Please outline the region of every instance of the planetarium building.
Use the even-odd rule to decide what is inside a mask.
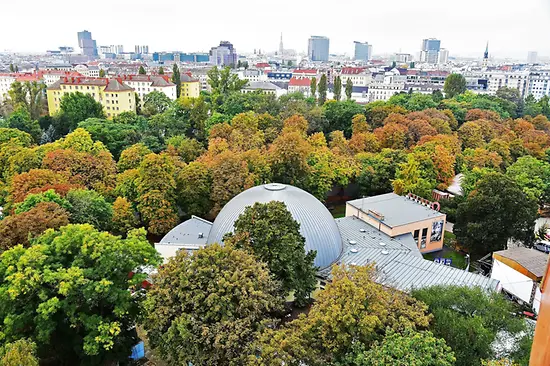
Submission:
[[[347,211],[348,215],[344,218],[334,219],[328,209],[312,195],[294,186],[276,183],[271,183],[254,187],[244,191],[228,202],[220,212],[213,223],[195,216],[172,229],[155,247],[166,261],[180,250],[194,251],[213,243],[223,243],[224,235],[233,231],[235,222],[246,208],[255,204],[276,201],[283,202],[293,217],[300,225],[300,231],[305,239],[305,251],[316,251],[315,263],[320,278],[329,278],[332,264],[360,265],[375,264],[379,275],[379,282],[407,292],[414,288],[443,284],[465,285],[496,289],[499,283],[486,277],[423,259],[418,246],[411,233],[391,236],[375,226],[360,218],[355,209]]]

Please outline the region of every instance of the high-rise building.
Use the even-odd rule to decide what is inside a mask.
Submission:
[[[446,64],[448,61],[449,56],[449,52],[447,49],[441,48],[439,52],[439,56],[438,61],[439,64]]]
[[[328,61],[329,57],[329,38],[322,36],[310,36],[308,43],[308,56],[311,61]]]
[[[437,64],[439,60],[439,56],[441,41],[434,38],[430,38],[428,39],[424,39],[422,45],[421,55],[420,59],[421,61],[433,64]]]
[[[537,63],[538,53],[535,51],[529,51],[528,54],[527,59],[527,63],[530,64],[535,64]]]
[[[148,45],[135,45],[135,53],[138,54],[147,54],[149,53],[149,49]]]
[[[368,42],[364,42],[354,41],[355,47],[354,59],[358,61],[369,61],[372,57],[372,45],[369,45]]]
[[[226,41],[221,41],[219,46],[211,48],[209,55],[210,63],[217,66],[232,66],[236,65],[238,60],[238,56],[236,50],[230,42]]]
[[[91,58],[94,58],[98,56],[96,41],[92,39],[92,35],[90,31],[85,30],[77,33],[78,39],[78,45],[81,50],[81,54],[85,55]]]
[[[284,52],[283,41],[283,36],[281,31],[281,33],[279,47],[279,52],[278,50],[279,56],[283,57]]]

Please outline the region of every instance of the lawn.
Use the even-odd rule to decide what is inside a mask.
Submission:
[[[433,261],[436,258],[450,258],[452,261],[452,266],[457,268],[464,269],[466,268],[466,260],[463,254],[453,249],[449,246],[449,243],[456,238],[454,234],[449,232],[445,232],[444,241],[444,246],[441,251],[425,254],[423,255],[425,259]]]
[[[341,205],[337,205],[329,209],[332,215],[334,219],[339,218],[345,217],[346,204],[342,204]]]

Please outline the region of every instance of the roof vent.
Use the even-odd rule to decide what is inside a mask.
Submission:
[[[385,246],[387,245],[383,242],[380,242],[379,245],[384,247]]]
[[[390,254],[389,253],[387,250],[383,250],[382,249],[381,254],[386,255]]]
[[[202,233],[198,233],[198,238],[204,238],[204,234]]]
[[[349,243],[351,245],[355,245],[358,243],[354,240],[350,240]]]
[[[271,183],[269,184],[265,184],[264,187],[266,190],[273,191],[278,191],[283,190],[286,188],[284,184],[275,183]]]
[[[350,265],[353,266],[357,266],[357,263],[353,262],[351,262]]]
[[[349,251],[352,253],[358,253],[358,250],[354,248],[353,248]]]
[[[361,227],[360,232],[362,232],[362,233],[366,232],[366,230],[362,228]]]

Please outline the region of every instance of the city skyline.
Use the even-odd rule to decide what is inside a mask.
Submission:
[[[399,0],[390,7],[379,4],[358,4],[348,0],[338,5],[347,21],[335,24],[336,17],[324,7],[313,7],[310,2],[297,3],[284,0],[268,13],[259,14],[257,7],[247,6],[247,0],[237,8],[225,2],[215,1],[208,4],[167,2],[164,7],[150,7],[148,2],[141,0],[133,2],[130,8],[128,1],[114,2],[98,0],[96,9],[105,9],[100,17],[95,11],[79,13],[78,17],[60,16],[59,9],[75,5],[67,0],[54,0],[48,3],[31,0],[29,5],[35,10],[26,14],[25,27],[21,27],[19,16],[7,17],[0,25],[0,33],[9,35],[17,28],[17,36],[0,39],[0,51],[27,52],[42,52],[62,46],[77,46],[76,32],[86,29],[92,32],[98,45],[122,44],[126,50],[132,50],[136,44],[149,44],[151,52],[175,50],[186,52],[207,51],[221,40],[230,40],[241,53],[248,53],[256,49],[268,52],[277,51],[282,31],[285,48],[306,53],[309,36],[322,35],[330,38],[330,53],[354,55],[354,40],[360,39],[373,45],[375,54],[406,53],[416,54],[420,51],[422,39],[436,38],[441,40],[441,47],[449,50],[451,56],[482,57],[486,42],[490,40],[490,57],[525,59],[528,51],[536,51],[540,57],[550,56],[550,47],[544,39],[545,27],[550,21],[550,5],[542,0],[524,0],[518,8],[516,2],[491,0],[480,2],[465,0],[459,8],[443,7],[435,0],[424,0],[415,3]],[[197,14],[183,17],[184,21],[167,21],[167,14]],[[15,3],[2,5],[7,14],[20,12]],[[268,17],[280,21],[266,22]],[[231,27],[223,26],[231,22]],[[529,37],[525,36],[528,29]]]

